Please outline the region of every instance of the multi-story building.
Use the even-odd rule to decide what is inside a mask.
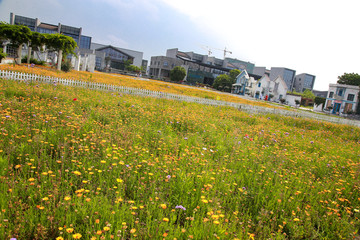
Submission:
[[[328,93],[325,104],[325,109],[327,109],[331,111],[331,112],[335,114],[344,113],[349,113],[356,112],[358,101],[359,103],[359,97],[360,87],[358,86],[347,85],[341,84],[329,84],[329,88]]]
[[[272,67],[270,71],[270,75],[269,76],[271,81],[275,80],[280,75],[286,84],[288,89],[288,91],[292,91],[293,84],[296,71],[287,68],[279,67]]]
[[[95,43],[91,43],[91,50],[95,50],[96,56],[96,64],[95,62],[96,69],[101,71],[105,68],[114,68],[120,70],[124,70],[125,62],[129,60],[131,64],[140,68],[143,67],[143,63],[146,64],[143,61],[143,52],[136,51],[117,47]],[[146,70],[146,66],[145,67]]]
[[[77,44],[80,49],[90,49],[91,41],[91,37],[82,35],[82,28],[75,27],[64,25],[60,23],[56,25],[42,22],[37,18],[32,18],[16,15],[10,12],[10,24],[15,25],[24,25],[30,28],[30,30],[35,32],[52,34],[57,33],[63,34],[71,37],[75,40]]]
[[[254,64],[235,59],[228,58],[224,59],[220,59],[215,57],[200,54],[192,52],[184,52],[180,51],[176,48],[172,49],[168,49],[165,56],[155,56],[151,57],[149,75],[158,78],[169,78],[171,70],[176,66],[180,66],[184,67],[187,71],[186,81],[191,84],[201,83],[204,84],[212,85],[215,79],[218,75],[227,73],[233,69],[238,69],[243,70],[252,71]]]
[[[266,67],[254,67],[253,72],[253,74],[260,75],[258,76],[263,76],[265,75],[270,76],[270,70],[266,69]]]
[[[314,85],[315,81],[315,77],[316,76],[305,73],[303,73],[295,76],[293,86],[293,90],[295,90],[297,92],[304,92],[306,89],[313,90]]]
[[[10,12],[10,24],[15,25],[23,25],[28,27],[32,31],[42,33],[53,34],[57,33],[72,37],[77,44],[78,47],[75,51],[78,57],[68,56],[76,70],[81,70],[94,71],[95,65],[95,52],[90,50],[91,42],[91,37],[82,35],[82,28],[65,25],[60,23],[56,24],[51,24],[42,22],[37,18],[32,18],[16,15]],[[28,51],[22,51],[23,56],[30,54],[35,58],[39,60],[48,61],[55,64],[57,61],[57,55],[52,52],[47,52],[43,53],[24,46]],[[5,51],[9,57],[16,57],[16,51],[13,47],[5,46]]]

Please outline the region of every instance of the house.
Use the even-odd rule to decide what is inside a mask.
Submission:
[[[270,83],[271,81],[268,75],[263,75],[257,82],[255,86],[254,95],[252,96],[258,99],[264,99],[267,95],[269,98]]]
[[[284,80],[281,76],[278,76],[278,77],[270,83],[273,83],[269,86],[271,87],[270,92],[272,92],[273,97],[272,100],[276,102],[282,101],[280,100],[284,98],[285,100],[288,89],[287,85]]]
[[[360,87],[358,86],[347,85],[341,84],[329,84],[329,88],[328,93],[325,104],[325,110],[330,110],[331,113],[335,114],[346,113],[344,114],[356,112],[358,101],[359,103],[359,97]]]
[[[232,93],[241,95],[245,95],[245,88],[248,83],[250,79],[250,77],[246,70],[244,70],[236,77],[236,81],[235,84],[232,85]]]
[[[253,90],[253,94],[252,96],[259,99],[271,100],[277,102],[278,102],[282,99],[286,98],[287,89],[288,91],[287,85],[283,79],[280,75],[276,78],[274,80],[270,80],[270,77],[266,74],[257,81]]]
[[[246,95],[254,96],[256,85],[257,81],[262,77],[252,74],[250,74],[246,71],[248,70],[244,70],[236,77],[236,81],[232,86],[232,93],[242,95],[248,94]]]

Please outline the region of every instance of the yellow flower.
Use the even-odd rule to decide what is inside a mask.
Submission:
[[[295,218],[292,220],[296,222],[299,221],[301,220],[298,218]]]
[[[167,208],[166,204],[160,204],[160,206],[162,209],[166,209]]]
[[[66,232],[71,233],[75,230],[72,228],[68,228],[67,227]]]
[[[165,222],[169,222],[169,219],[167,218],[163,218],[164,223]]]
[[[56,240],[64,240],[64,238],[62,237],[57,237]]]
[[[77,233],[73,235],[73,238],[75,239],[79,239],[83,236],[79,233]]]
[[[78,175],[78,176],[82,174],[78,171],[77,171],[72,172],[76,175]]]
[[[123,180],[119,178],[118,177],[117,182],[122,183],[123,181]]]
[[[36,180],[33,178],[30,178],[27,180],[31,182],[34,181]]]
[[[67,196],[63,199],[66,201],[68,201],[72,198],[68,196]]]
[[[136,232],[136,229],[131,229],[130,232],[132,234]]]
[[[106,226],[102,229],[105,231],[109,231],[110,229],[111,228]]]
[[[97,235],[101,235],[102,233],[101,229],[100,231],[99,229],[96,233]]]

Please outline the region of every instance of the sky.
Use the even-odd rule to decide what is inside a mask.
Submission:
[[[208,54],[208,47],[212,52],[212,56],[223,58],[224,49],[231,51],[226,56],[253,63],[257,66],[270,68],[275,67],[284,67],[295,70],[297,74],[306,73],[316,76],[314,90],[328,90],[329,83],[336,83],[337,77],[345,73],[360,73],[360,40],[358,10],[360,6],[360,1],[356,0],[245,0],[91,0],[0,0],[0,21],[10,22],[10,13],[33,18],[37,18],[42,22],[53,24],[59,23],[76,27],[82,27],[83,35],[92,36],[92,42],[104,44],[110,44],[114,46],[144,52],[144,59],[150,60],[151,56],[165,56],[167,49],[177,48],[181,51]]]

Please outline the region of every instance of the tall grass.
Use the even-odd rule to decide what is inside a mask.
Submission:
[[[252,115],[230,108],[205,106],[196,104],[70,88],[61,86],[28,84],[0,80],[0,175],[0,239],[37,239],[246,239],[350,239],[358,236],[360,207],[359,180],[360,129],[348,126],[273,115]]]

